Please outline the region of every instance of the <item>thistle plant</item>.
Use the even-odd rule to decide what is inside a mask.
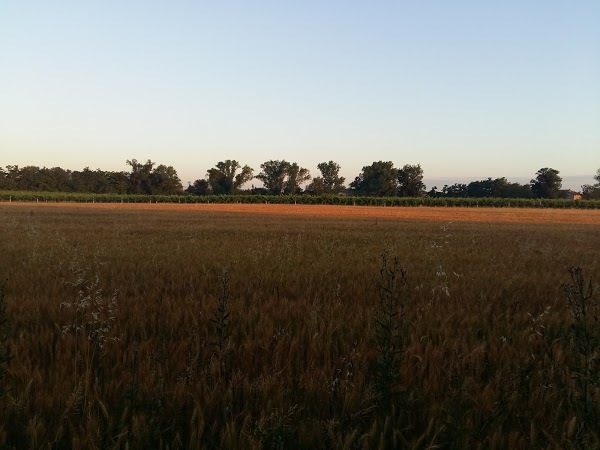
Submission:
[[[217,306],[210,320],[214,324],[215,340],[211,342],[212,348],[212,354],[219,362],[222,374],[225,374],[227,365],[226,361],[228,349],[229,337],[229,331],[228,327],[230,314],[229,309],[230,294],[229,289],[229,271],[224,271],[220,278],[220,288],[217,299]]]
[[[69,264],[69,269],[72,277],[64,283],[75,291],[74,299],[65,300],[60,305],[62,309],[71,310],[73,314],[71,322],[62,326],[63,335],[71,333],[75,336],[76,355],[75,376],[79,379],[79,373],[76,361],[83,357],[88,371],[92,369],[99,370],[102,362],[105,346],[109,340],[118,340],[118,336],[113,334],[113,324],[116,319],[118,309],[116,299],[116,291],[106,296],[102,289],[99,274],[89,266],[85,265],[83,260],[78,253],[74,253]]]
[[[406,270],[399,267],[399,260],[395,257],[390,261],[387,255],[383,252],[381,259],[380,277],[376,284],[378,295],[375,317],[375,336],[378,352],[378,356],[375,367],[375,386],[377,394],[377,404],[383,410],[387,410],[391,404],[394,396],[394,391],[399,381],[399,372],[400,358],[403,348],[401,321],[404,316],[404,306],[401,294],[406,284]]]
[[[599,416],[598,405],[594,398],[597,398],[600,381],[600,313],[598,300],[594,295],[594,287],[591,280],[586,281],[583,274],[583,270],[579,267],[571,267],[569,271],[571,278],[571,283],[564,283],[562,287],[572,318],[572,322],[570,330],[571,346],[571,362],[570,366],[577,389],[577,408],[582,428],[587,431],[595,429],[598,425]]]
[[[253,433],[254,437],[258,438],[261,448],[268,449],[279,449],[294,448],[295,433],[294,424],[298,410],[298,405],[293,405],[286,411],[282,411],[276,410],[270,414],[260,418]]]
[[[10,350],[8,344],[8,336],[10,325],[10,323],[7,317],[6,310],[5,285],[0,285],[0,397],[3,397],[7,392],[5,379],[9,364],[12,358],[10,354]]]

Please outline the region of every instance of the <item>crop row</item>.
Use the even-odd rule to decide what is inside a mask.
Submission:
[[[279,204],[345,205],[350,206],[405,206],[484,207],[554,208],[561,209],[600,209],[600,200],[595,200],[531,199],[497,198],[445,198],[423,197],[379,197],[323,195],[318,196],[302,195],[286,195],[278,196],[256,195],[208,195],[204,196],[186,195],[182,196],[174,195],[132,195],[43,192],[15,191],[0,191],[0,201],[7,202],[15,201],[26,202],[70,202],[93,203],[189,203],[193,204],[210,203]]]

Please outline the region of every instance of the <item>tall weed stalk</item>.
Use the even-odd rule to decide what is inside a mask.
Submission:
[[[8,343],[10,324],[6,311],[5,285],[3,283],[0,287],[0,398],[7,394],[6,379],[6,374],[8,370],[8,366],[12,358]]]
[[[214,326],[214,339],[211,343],[212,349],[212,356],[218,361],[221,372],[221,375],[226,375],[228,366],[227,362],[229,350],[229,319],[230,315],[229,308],[230,295],[229,288],[229,271],[224,271],[219,280],[220,282],[219,291],[217,299],[217,306],[212,315],[211,321]]]
[[[391,260],[384,252],[381,256],[381,266],[379,278],[376,285],[378,294],[375,316],[375,336],[378,354],[375,367],[375,385],[377,396],[377,406],[384,411],[388,410],[396,396],[396,388],[400,378],[399,372],[400,360],[404,346],[401,327],[404,314],[404,305],[402,296],[406,286],[406,271],[399,266],[399,260],[395,257]]]
[[[600,417],[598,409],[597,397],[600,386],[600,314],[598,300],[594,295],[594,288],[591,280],[585,280],[582,269],[578,267],[571,267],[569,271],[571,278],[571,283],[564,283],[562,287],[572,318],[572,322],[570,330],[570,343],[571,359],[570,368],[576,384],[577,394],[577,406],[580,426],[586,433],[594,430],[598,426]]]

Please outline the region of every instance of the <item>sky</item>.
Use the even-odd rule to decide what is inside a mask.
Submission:
[[[235,159],[260,171],[260,163],[272,159],[294,160],[318,176],[317,163],[334,159],[349,182],[372,161],[393,161],[395,165],[421,164],[427,186],[501,176],[526,183],[542,166],[559,169],[566,187],[578,189],[582,183],[592,183],[600,159],[600,1],[586,1],[351,1],[171,1],[5,1],[0,1],[0,165],[127,170],[127,158],[175,166],[184,185],[204,176],[219,160]]]

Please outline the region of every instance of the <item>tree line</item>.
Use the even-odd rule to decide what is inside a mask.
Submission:
[[[498,198],[559,198],[563,195],[562,180],[557,169],[543,168],[537,171],[534,178],[527,184],[513,183],[504,178],[477,180],[467,184],[459,183],[444,186],[439,190],[436,185],[428,191],[423,181],[423,170],[420,165],[407,164],[397,169],[391,161],[376,161],[364,168],[347,187],[345,178],[339,175],[341,167],[335,161],[322,162],[317,165],[319,176],[312,177],[309,170],[296,163],[283,160],[269,160],[260,165],[261,171],[255,175],[254,169],[235,160],[220,161],[207,171],[206,176],[196,180],[184,189],[175,167],[148,161],[143,163],[133,159],[126,161],[130,171],[115,171],[91,170],[87,167],[80,171],[72,171],[57,167],[51,168],[31,166],[19,167],[15,165],[0,168],[0,190],[93,193],[106,194],[191,195],[296,195],[300,194],[311,195],[342,194],[358,196],[399,197]],[[582,197],[588,199],[600,199],[600,168],[594,177],[596,183],[582,185]],[[263,186],[243,187],[254,179],[261,181]]]
[[[20,167],[15,165],[9,165],[4,169],[0,168],[0,190],[62,192],[110,194],[138,194],[171,195],[184,193],[176,169],[171,166],[159,165],[149,160],[145,163],[140,163],[136,159],[126,160],[127,165],[131,168],[130,172],[116,171],[91,170],[87,167],[80,171],[73,171],[57,167],[50,168],[33,166]]]

